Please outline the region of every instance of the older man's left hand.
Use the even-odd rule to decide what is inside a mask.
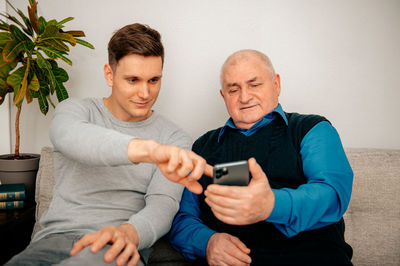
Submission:
[[[244,225],[253,224],[268,218],[271,213],[274,206],[275,198],[274,194],[270,186],[267,178],[261,167],[257,163],[255,159],[251,158],[249,161],[249,169],[252,175],[252,178],[248,186],[244,187],[236,186],[225,186],[213,184],[208,186],[205,192],[205,201],[210,207],[216,217],[224,223],[236,225]]]

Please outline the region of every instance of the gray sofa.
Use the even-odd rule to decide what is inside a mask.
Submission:
[[[350,205],[344,217],[346,227],[345,236],[346,240],[354,249],[353,261],[354,265],[400,265],[400,150],[347,149],[346,153],[354,172],[353,192]],[[37,221],[47,208],[51,199],[52,191],[54,185],[52,148],[46,147],[42,149],[39,169],[36,182],[36,194],[35,198],[37,203],[36,216]],[[154,246],[154,250],[150,257],[150,265],[194,265],[191,261],[184,260],[182,256],[172,249],[167,240],[164,236]],[[33,234],[41,228],[36,222]]]

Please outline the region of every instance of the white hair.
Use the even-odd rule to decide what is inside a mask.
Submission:
[[[275,71],[271,61],[269,57],[263,53],[259,51],[250,49],[246,49],[244,50],[240,50],[236,52],[229,56],[221,67],[220,78],[221,86],[223,83],[223,77],[225,69],[228,65],[233,65],[244,59],[248,58],[252,56],[255,56],[265,63],[266,68],[267,67],[268,71],[272,79],[275,75]]]

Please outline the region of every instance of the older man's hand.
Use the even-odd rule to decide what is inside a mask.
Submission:
[[[249,161],[249,168],[252,175],[252,178],[248,186],[244,187],[236,186],[224,186],[213,184],[208,186],[207,190],[205,192],[205,201],[210,207],[216,217],[224,223],[235,225],[244,225],[253,224],[268,218],[272,211],[275,201],[275,197],[267,178],[261,167],[257,163],[255,159],[251,158]]]
[[[231,265],[239,266],[240,265],[250,265],[251,259],[249,255],[250,249],[242,242],[236,237],[225,233],[217,233],[212,235],[208,242],[206,250],[206,254],[207,262],[210,266]]]

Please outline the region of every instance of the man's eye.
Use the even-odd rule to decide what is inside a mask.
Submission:
[[[229,92],[229,94],[234,94],[238,92],[240,90],[236,89],[231,89],[227,92]]]
[[[250,88],[256,88],[260,86],[262,84],[258,83],[252,83],[251,85],[250,83]]]
[[[136,78],[132,78],[128,80],[130,83],[133,83],[137,81],[137,79]]]
[[[152,78],[154,79],[150,79],[149,82],[152,83],[157,83],[159,80],[159,78]]]

